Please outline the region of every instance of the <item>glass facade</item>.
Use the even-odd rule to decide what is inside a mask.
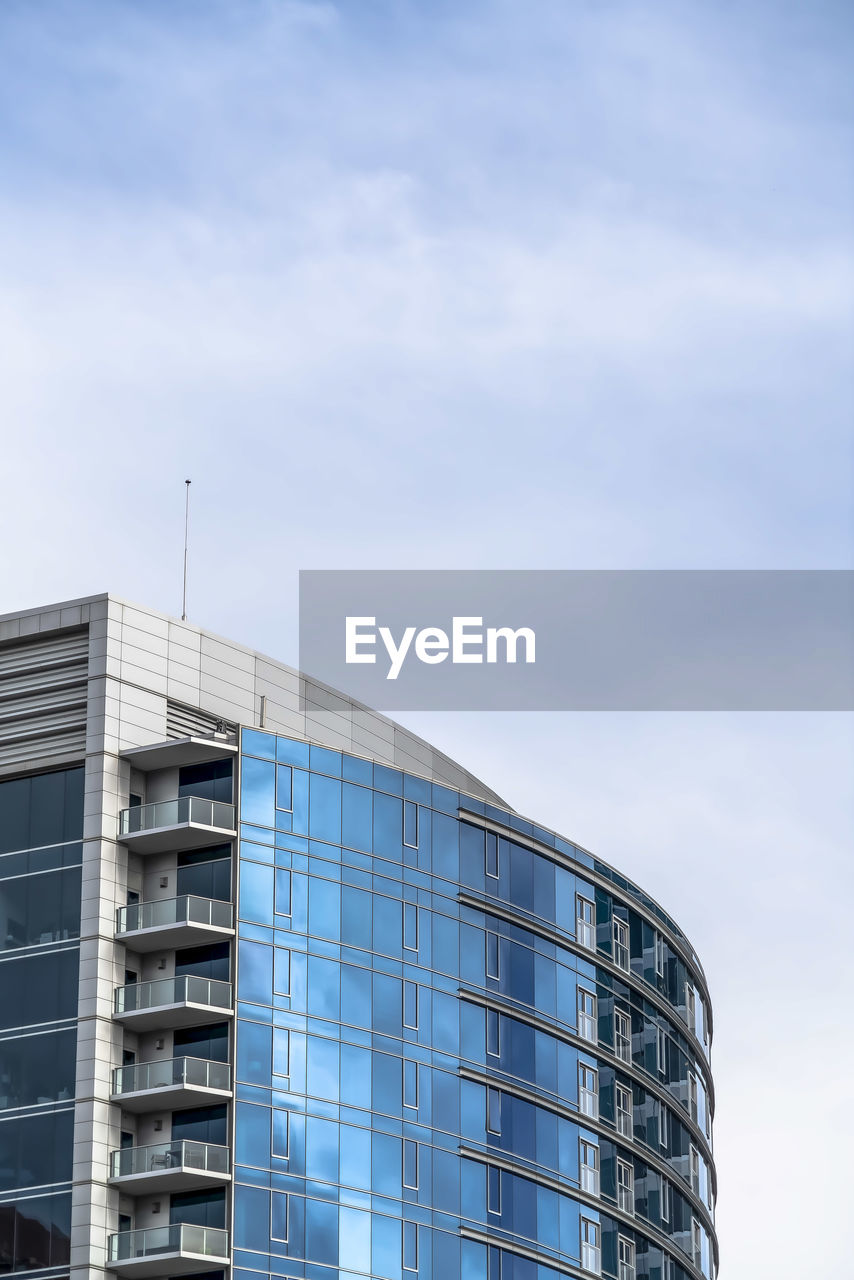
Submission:
[[[40,1270],[53,1277],[68,1272],[71,1201],[83,817],[83,768],[74,768],[0,782],[0,1095],[0,1272]]]
[[[343,1277],[544,1280],[581,1271],[634,1280],[685,1280],[714,1274],[709,1003],[701,968],[679,928],[637,887],[583,851],[517,816],[429,781],[361,758],[255,730],[242,731],[237,923],[233,1227],[234,1267],[239,1280],[266,1275],[315,1280]]]

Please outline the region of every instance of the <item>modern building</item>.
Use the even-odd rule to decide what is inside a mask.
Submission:
[[[711,1009],[703,970],[685,934],[648,894],[601,860],[518,814],[467,771],[400,726],[285,666],[184,623],[105,595],[0,617],[0,1269],[40,1280],[197,1276],[206,1279],[552,1280],[603,1275],[618,1280],[713,1280],[717,1267],[712,1146]]]

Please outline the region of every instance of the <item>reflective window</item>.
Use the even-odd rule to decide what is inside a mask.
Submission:
[[[596,947],[595,934],[595,907],[593,902],[578,894],[576,898],[576,936],[578,944],[594,951]]]
[[[69,1193],[20,1198],[16,1202],[0,1205],[0,1271],[15,1272],[47,1268],[68,1267],[70,1259],[71,1197]]]
[[[65,1101],[73,1098],[75,1090],[76,1050],[76,1029],[68,1029],[42,1034],[9,1037],[0,1041],[0,1110],[24,1107],[50,1101]]]
[[[288,1242],[288,1206],[289,1198],[287,1194],[273,1191],[271,1199],[271,1221],[270,1232],[272,1241]]]
[[[591,1118],[597,1118],[599,1113],[598,1084],[598,1075],[596,1070],[581,1062],[578,1069],[579,1077],[579,1112]]]
[[[634,1214],[634,1170],[632,1165],[627,1161],[618,1158],[616,1164],[617,1188],[617,1199],[618,1207],[624,1212]]]
[[[614,1015],[614,1048],[616,1056],[626,1062],[631,1062],[631,1022],[628,1013],[616,1008]]]
[[[617,1132],[622,1136],[630,1139],[633,1135],[633,1104],[631,1086],[618,1083],[615,1086],[615,1121]]]
[[[497,1135],[501,1135],[501,1122],[502,1096],[500,1091],[489,1086],[486,1091],[487,1101],[487,1108],[486,1127],[488,1132]]]
[[[595,1043],[598,1039],[596,996],[580,987],[577,992],[578,1010],[578,1033],[581,1038]]]
[[[418,1231],[417,1224],[405,1220],[402,1224],[402,1264],[404,1270],[418,1271]]]
[[[404,1139],[403,1144],[402,1176],[404,1188],[418,1189],[418,1145],[414,1140]]]
[[[630,967],[629,948],[629,937],[628,922],[616,916],[613,919],[613,955],[614,963],[622,969],[628,972]]]
[[[71,1110],[0,1120],[0,1191],[42,1186],[70,1180],[72,1175],[72,1141],[74,1114]]]
[[[405,800],[403,806],[403,845],[413,848],[418,848],[418,807],[413,801]]]
[[[600,1227],[598,1223],[582,1216],[580,1220],[581,1248],[581,1265],[584,1270],[596,1275],[601,1274],[601,1238]]]
[[[592,1195],[599,1195],[599,1154],[598,1147],[591,1141],[584,1139],[579,1139],[579,1154],[580,1186],[582,1190]]]

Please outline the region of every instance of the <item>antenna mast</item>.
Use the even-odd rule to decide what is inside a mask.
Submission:
[[[184,549],[183,572],[183,586],[182,613],[181,618],[183,622],[187,620],[186,606],[187,600],[187,578],[188,554],[189,510],[189,501],[191,480],[186,478],[185,483],[185,526]]]

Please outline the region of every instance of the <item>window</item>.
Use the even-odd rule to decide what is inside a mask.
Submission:
[[[501,1092],[495,1088],[487,1087],[486,1094],[486,1124],[487,1132],[498,1135],[501,1133]]]
[[[403,948],[418,952],[418,910],[416,905],[412,903],[403,903]]]
[[[408,800],[404,800],[403,809],[403,845],[412,848],[418,848],[418,807],[416,803]]]
[[[579,1063],[579,1110],[581,1114],[591,1118],[597,1118],[599,1113],[598,1096],[598,1075],[595,1069],[583,1063]]]
[[[700,1191],[700,1158],[698,1149],[692,1144],[690,1147],[690,1185],[695,1194],[699,1195]]]
[[[629,1014],[617,1008],[614,1015],[614,1047],[616,1056],[626,1062],[631,1062],[631,1022]]]
[[[418,987],[416,983],[405,979],[403,985],[403,1024],[405,1028],[417,1030],[418,1026]]]
[[[635,1256],[635,1244],[625,1236],[618,1236],[618,1280],[635,1280],[636,1275]]]
[[[700,1223],[697,1219],[692,1217],[691,1224],[691,1236],[692,1256],[694,1264],[697,1268],[701,1268],[702,1258],[702,1235]]]
[[[274,950],[274,990],[275,994],[290,995],[290,978],[291,974],[290,963],[291,958],[290,951],[277,946]],[[269,955],[269,948],[264,949]]]
[[[582,1038],[595,1044],[598,1040],[596,1010],[596,996],[584,989],[579,987],[577,992],[578,1002],[578,1034]]]
[[[667,1072],[667,1038],[666,1033],[663,1027],[659,1026],[656,1030],[656,1064],[659,1075],[666,1076]]]
[[[289,1112],[279,1108],[273,1108],[272,1113],[271,1148],[272,1156],[283,1159],[287,1159],[289,1150]]]
[[[485,846],[485,872],[487,876],[495,879],[499,878],[499,852],[498,839],[495,833],[487,832]]]
[[[658,932],[656,932],[654,945],[655,963],[655,971],[658,976],[663,977],[665,973],[665,942],[663,936]]]
[[[627,1161],[618,1158],[616,1163],[617,1199],[618,1206],[624,1213],[634,1214],[634,1170],[632,1165]]]
[[[419,1104],[418,1095],[418,1065],[414,1060],[404,1059],[402,1063],[402,1072],[403,1078],[402,1083],[403,1107],[417,1109]]]
[[[628,923],[620,918],[614,917],[613,922],[613,955],[614,963],[623,970],[628,971],[630,966]]]
[[[580,1223],[581,1245],[581,1268],[595,1275],[601,1274],[601,1243],[600,1228],[598,1223],[581,1216]]]
[[[498,980],[500,976],[500,961],[499,938],[498,934],[493,932],[487,931],[486,936],[486,974],[487,978]]]
[[[662,1224],[669,1224],[672,1220],[672,1188],[669,1182],[666,1178],[662,1177],[660,1185],[660,1217]]]
[[[275,795],[275,808],[282,811],[292,811],[293,806],[292,767],[285,765],[277,765],[276,770]]]
[[[275,869],[275,898],[274,905],[275,913],[284,916],[290,916],[292,911],[291,902],[291,871],[284,869]]]
[[[404,1221],[402,1225],[402,1264],[404,1270],[418,1271],[418,1231],[416,1223]]]
[[[696,1025],[696,997],[694,988],[689,980],[686,984],[686,1021],[690,1031],[695,1033]]]
[[[404,1188],[418,1189],[418,1143],[409,1139],[404,1139],[402,1155],[402,1179]]]
[[[486,1014],[486,1051],[489,1056],[500,1056],[500,1020],[499,1013],[495,1010],[491,1009],[487,1009]]]
[[[660,1105],[659,1112],[659,1144],[662,1149],[666,1150],[670,1148],[671,1125],[671,1119],[669,1109],[663,1105]]]
[[[290,1034],[287,1029],[273,1028],[273,1058],[272,1069],[275,1076],[290,1077]],[[244,1028],[252,1024],[245,1023]]]
[[[500,1216],[501,1210],[501,1170],[493,1166],[487,1166],[487,1213]]]
[[[688,1091],[689,1113],[693,1121],[696,1123],[698,1118],[698,1084],[696,1075],[689,1071],[688,1076]]]
[[[288,1194],[273,1191],[271,1201],[271,1220],[270,1229],[271,1239],[276,1241],[287,1242],[288,1238]]]
[[[577,922],[576,936],[579,944],[591,950],[595,950],[595,910],[594,903],[578,894],[576,898]]]
[[[617,1132],[623,1137],[632,1138],[633,1134],[633,1100],[631,1087],[619,1083],[615,1084],[615,1119]]]
[[[579,1139],[579,1148],[580,1188],[589,1194],[598,1196],[600,1187],[599,1176],[599,1152],[597,1146],[585,1139]]]

